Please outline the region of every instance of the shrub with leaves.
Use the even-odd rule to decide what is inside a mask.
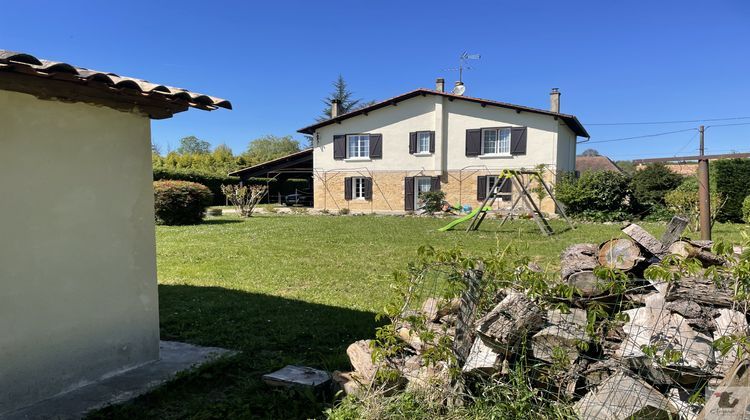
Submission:
[[[222,185],[221,188],[222,192],[236,209],[238,214],[242,217],[250,217],[257,205],[267,193],[269,187],[262,185],[245,185],[241,186],[235,185]]]
[[[750,223],[750,195],[749,195],[744,199],[743,204],[743,218],[746,223]]]
[[[423,209],[429,214],[433,214],[441,211],[445,197],[445,192],[441,191],[429,191],[420,193],[419,197],[423,202]]]
[[[555,191],[557,199],[565,205],[568,213],[573,216],[586,219],[593,219],[598,221],[615,220],[621,220],[628,217],[630,208],[629,204],[630,198],[629,180],[627,176],[614,172],[593,172],[587,171],[577,178],[572,174],[565,175],[557,184]]]
[[[696,177],[689,177],[684,180],[680,186],[665,195],[665,202],[668,209],[676,215],[682,216],[688,219],[689,223],[688,227],[694,231],[699,231],[699,211],[698,188],[698,181]],[[711,211],[711,221],[715,220],[725,201],[718,192],[712,191],[710,199]]]
[[[201,184],[184,181],[155,181],[153,184],[154,189],[155,209],[155,218],[157,224],[169,225],[177,225],[196,224],[202,221],[207,207],[212,203],[213,195],[207,187]]]
[[[642,214],[647,214],[651,212],[653,208],[663,207],[665,204],[665,195],[679,186],[683,181],[683,177],[673,172],[662,163],[655,163],[647,166],[643,169],[636,171],[631,180],[630,187],[634,199],[634,203],[637,207],[637,211]]]

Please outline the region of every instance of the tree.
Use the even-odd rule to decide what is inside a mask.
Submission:
[[[319,120],[325,120],[331,118],[331,107],[333,100],[339,100],[339,114],[347,113],[366,106],[372,105],[376,101],[370,101],[363,103],[361,99],[353,99],[353,93],[349,89],[342,75],[339,75],[337,80],[333,84],[334,89],[332,93],[322,101],[326,105]]]
[[[599,152],[597,150],[593,149],[585,149],[581,154],[581,156],[591,157],[594,156],[601,156]]]
[[[161,156],[161,148],[157,144],[152,141],[151,146],[152,154],[159,156]]]
[[[278,158],[286,155],[300,151],[299,142],[290,136],[279,137],[272,135],[267,135],[249,142],[247,151],[242,155],[250,165],[254,165]]]
[[[206,154],[210,153],[210,143],[206,141],[201,140],[194,136],[189,136],[181,139],[179,148],[177,149],[177,153],[182,155],[195,154]]]
[[[656,207],[665,206],[665,195],[676,188],[682,183],[684,178],[680,175],[673,172],[662,163],[656,163],[647,166],[643,169],[636,171],[631,180],[630,186],[637,205],[641,207],[639,211],[643,213],[649,213]]]

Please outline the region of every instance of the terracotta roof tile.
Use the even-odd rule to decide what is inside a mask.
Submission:
[[[74,66],[68,63],[39,59],[29,54],[4,50],[0,50],[0,72],[15,72],[45,78],[52,78],[68,80],[82,84],[88,84],[92,82],[102,83],[104,88],[117,88],[132,93],[139,94],[167,102],[175,100],[185,101],[187,106],[205,110],[214,110],[218,108],[232,109],[232,105],[228,100],[169,86],[153,83],[140,79],[122,76],[108,72],[103,72]]]

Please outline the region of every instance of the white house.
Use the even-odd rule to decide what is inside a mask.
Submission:
[[[66,63],[42,60],[30,55],[0,49],[0,415],[159,358],[159,321],[156,269],[150,119],[168,118],[191,107],[206,110],[232,107],[228,101],[141,80],[76,67]]]
[[[352,112],[339,115],[337,103],[333,103],[332,118],[298,130],[313,137],[314,206],[319,209],[334,209],[347,208],[357,211],[410,211],[419,206],[419,192],[441,189],[450,203],[476,206],[484,199],[501,169],[533,169],[544,165],[545,179],[554,182],[557,173],[575,171],[576,137],[589,137],[588,133],[575,116],[559,112],[560,92],[555,88],[550,95],[551,110],[544,110],[495,101],[445,93],[443,79],[437,79],[436,90],[418,89]],[[555,209],[551,200],[544,199],[541,207],[550,213]],[[510,200],[514,192],[507,190],[506,200]]]

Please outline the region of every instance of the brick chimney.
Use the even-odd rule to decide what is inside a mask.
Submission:
[[[435,90],[439,92],[444,92],[445,82],[443,78],[440,78],[436,79],[436,86]]]
[[[333,99],[331,102],[331,118],[334,118],[340,115],[340,101],[337,99]]]
[[[550,111],[552,112],[559,113],[560,111],[560,99],[561,93],[560,93],[558,88],[552,88],[552,90],[550,94]]]

